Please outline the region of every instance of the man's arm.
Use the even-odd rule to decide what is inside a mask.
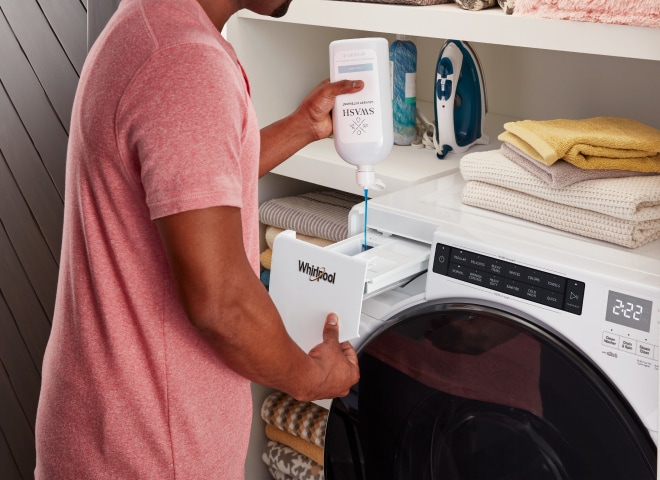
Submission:
[[[328,137],[332,132],[332,120],[330,113],[334,105],[336,95],[355,93],[363,88],[363,81],[350,81],[346,80],[330,83],[329,80],[325,80],[314,88],[305,98],[294,113],[266,127],[261,130],[261,147],[259,177],[261,177],[311,142]]]
[[[205,209],[188,211],[156,220],[180,294],[180,298],[191,322],[196,326],[227,365],[238,373],[253,381],[283,391],[300,400],[308,400],[344,396],[359,377],[356,354],[348,342],[338,343],[338,326],[326,323],[323,342],[306,355],[288,335],[278,313],[267,292],[251,268],[244,250],[240,209],[235,207],[214,207]]]

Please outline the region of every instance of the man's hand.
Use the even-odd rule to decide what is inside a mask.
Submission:
[[[260,177],[264,175],[307,145],[314,141],[326,138],[332,133],[332,120],[331,113],[335,99],[338,95],[355,93],[363,89],[364,85],[363,81],[356,81],[344,80],[331,83],[327,78],[308,93],[294,113],[276,122],[261,129]]]
[[[299,115],[308,120],[310,130],[313,134],[315,140],[326,138],[332,133],[332,124],[331,111],[334,105],[335,99],[338,95],[355,93],[361,90],[364,86],[363,81],[359,80],[354,81],[344,80],[332,83],[327,78],[314,88],[303,100],[294,115]]]
[[[357,354],[349,342],[339,343],[338,338],[339,332],[338,319],[335,313],[331,313],[327,316],[323,332],[323,342],[310,350],[308,355],[315,360],[320,369],[318,391],[309,391],[309,398],[299,399],[297,400],[314,400],[347,396],[351,386],[359,381],[359,371]]]

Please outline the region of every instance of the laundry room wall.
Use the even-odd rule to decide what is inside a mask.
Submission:
[[[0,476],[5,480],[32,479],[35,462],[34,427],[40,386],[42,357],[50,330],[54,304],[60,251],[63,208],[65,159],[72,102],[87,48],[86,22],[87,0],[0,0],[0,237]]]
[[[579,53],[473,42],[469,42],[477,54],[483,70],[489,116],[486,121],[492,120],[499,130],[504,121],[526,119],[581,118],[595,116],[615,116],[631,118],[660,129],[660,117],[657,112],[657,103],[643,92],[654,92],[660,70],[660,62],[600,55],[586,55]],[[239,29],[233,30],[230,40],[235,46],[250,78],[255,106],[260,122],[267,124],[289,113],[312,87],[328,76],[328,43],[337,39],[376,36],[383,36],[391,41],[395,35],[363,31],[295,24],[295,28],[284,32],[276,22],[242,21]],[[416,89],[418,105],[429,119],[433,120],[433,97],[437,59],[445,39],[410,36],[418,50]],[[277,55],[263,56],[263,50],[283,52]],[[269,39],[268,45],[260,46],[261,35]],[[278,95],[272,95],[274,85]],[[285,84],[286,88],[276,88]]]

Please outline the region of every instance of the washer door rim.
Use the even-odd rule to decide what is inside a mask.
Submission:
[[[524,314],[505,310],[501,305],[486,305],[468,300],[459,300],[435,299],[416,304],[394,314],[378,329],[371,334],[358,348],[358,358],[362,357],[375,339],[415,317],[433,314],[448,315],[452,314],[471,315],[488,315],[496,318],[525,334],[529,335],[539,342],[558,353],[579,370],[587,381],[596,388],[600,396],[607,399],[619,416],[624,419],[623,423],[631,437],[637,439],[639,451],[649,469],[656,472],[657,448],[648,430],[625,397],[601,369],[568,340],[542,326],[538,320],[526,318]],[[334,413],[351,416],[351,404],[345,404],[343,399],[335,399],[331,404],[330,415]],[[359,450],[359,442],[355,441],[355,448]],[[326,465],[329,460],[326,450]]]

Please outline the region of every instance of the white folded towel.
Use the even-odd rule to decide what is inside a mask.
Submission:
[[[568,232],[630,248],[636,248],[660,238],[660,219],[641,221],[625,220],[600,213],[554,202],[521,192],[479,181],[473,180],[467,182],[462,192],[462,200],[465,204],[505,214]]]
[[[620,219],[637,222],[660,219],[660,175],[585,180],[562,188],[553,188],[533,174],[508,159],[498,149],[482,152],[473,152],[462,157],[460,161],[460,171],[465,180],[475,180],[517,191],[552,202],[602,214]]]

